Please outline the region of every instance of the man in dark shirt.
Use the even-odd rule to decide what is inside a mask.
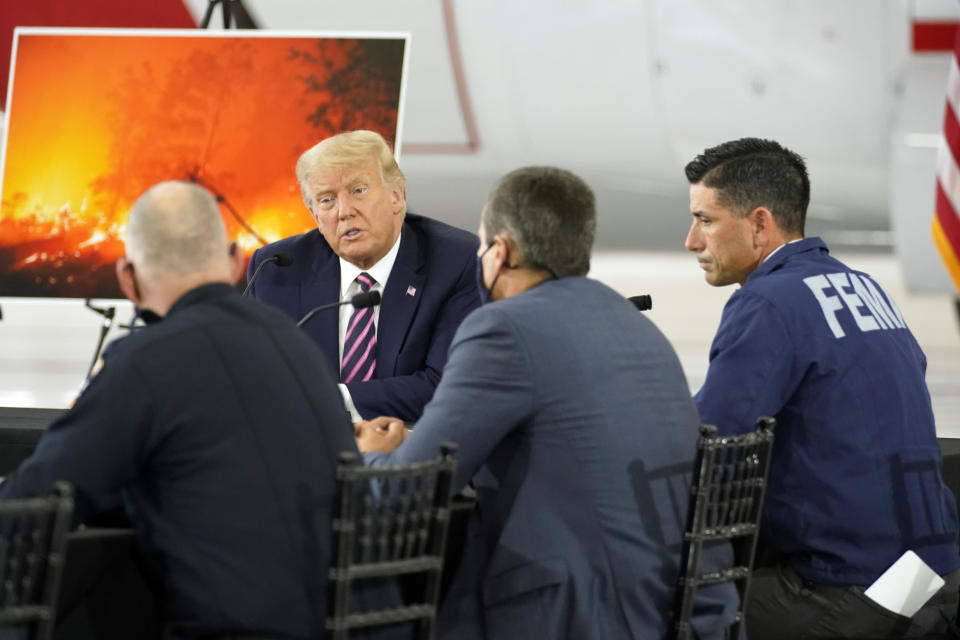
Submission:
[[[68,480],[76,489],[77,517],[80,522],[122,499],[136,529],[139,545],[159,573],[164,588],[166,637],[181,638],[251,635],[284,638],[318,638],[323,632],[328,542],[338,452],[356,449],[334,378],[317,346],[283,314],[237,294],[232,286],[244,269],[241,254],[229,246],[218,208],[210,194],[190,183],[167,182],[151,188],[132,206],[125,241],[127,254],[116,263],[121,289],[139,308],[163,319],[109,346],[102,366],[71,410],[49,427],[33,455],[0,486],[0,499],[46,494],[55,480]]]

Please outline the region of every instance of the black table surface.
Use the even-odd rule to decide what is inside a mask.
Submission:
[[[45,427],[67,410],[63,409],[44,409],[0,407],[0,477],[17,467],[22,460],[29,456]],[[956,498],[960,498],[960,438],[938,438],[943,458],[943,474],[944,480]]]
[[[50,422],[64,413],[67,409],[47,408],[31,408],[9,407],[0,407],[0,428],[25,428],[42,429],[46,427]]]
[[[45,428],[67,410],[63,409],[44,409],[0,407],[0,475],[4,475],[13,469],[33,451],[37,441]]]
[[[54,420],[64,413],[67,409],[41,408],[22,408],[0,407],[0,475],[9,471],[28,455],[45,428]],[[946,467],[949,458],[956,458],[951,463],[957,465],[958,484],[948,483],[955,493],[960,489],[960,438],[938,438]]]
[[[90,529],[72,532],[68,539],[68,547],[56,634],[57,639],[89,639],[128,637],[157,638],[159,633],[159,606],[154,589],[142,572],[135,551],[132,530]],[[64,413],[65,409],[41,409],[0,407],[0,476],[10,471],[29,455],[46,426]],[[955,495],[960,497],[960,438],[938,438],[943,457],[943,478]],[[472,508],[471,500],[463,500],[454,505],[454,516],[451,523],[450,540],[462,542],[465,532],[467,515]],[[459,554],[455,551],[447,554],[444,579],[445,584],[456,567]]]

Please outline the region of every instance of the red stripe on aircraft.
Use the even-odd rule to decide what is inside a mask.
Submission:
[[[924,52],[950,52],[954,51],[957,33],[960,22],[954,21],[923,21],[912,23],[912,50],[917,53]]]

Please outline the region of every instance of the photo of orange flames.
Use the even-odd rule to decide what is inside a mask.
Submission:
[[[121,298],[112,267],[123,251],[124,220],[132,202],[153,183],[168,179],[195,180],[217,196],[230,234],[249,256],[258,246],[314,227],[295,180],[294,167],[299,154],[320,140],[341,131],[364,128],[380,132],[391,144],[396,138],[405,41],[401,38],[259,37],[183,31],[166,33],[33,31],[18,33],[12,71],[0,212],[0,296]]]

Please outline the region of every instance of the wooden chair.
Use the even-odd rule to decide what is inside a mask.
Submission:
[[[676,594],[674,614],[675,639],[680,640],[693,640],[695,635],[691,624],[697,590],[702,586],[725,582],[736,582],[740,596],[740,604],[728,638],[739,639],[749,595],[749,588],[769,467],[770,453],[774,437],[775,419],[765,417],[758,420],[756,432],[736,436],[720,437],[713,425],[701,425],[682,550],[680,573]],[[733,566],[716,571],[702,572],[700,566],[704,546],[728,539],[733,547]]]
[[[334,543],[329,580],[330,606],[326,626],[334,640],[349,639],[351,631],[407,622],[415,638],[426,640],[433,636],[450,512],[451,488],[456,469],[456,444],[444,443],[439,459],[407,465],[364,467],[356,453],[342,453],[337,472],[339,495],[338,509],[333,521]],[[375,608],[362,607],[371,600],[378,601]]]
[[[0,627],[19,625],[31,625],[34,632],[31,637],[37,640],[48,640],[52,638],[65,553],[66,535],[70,526],[74,506],[72,487],[66,482],[57,482],[52,495],[48,497],[0,501]]]

